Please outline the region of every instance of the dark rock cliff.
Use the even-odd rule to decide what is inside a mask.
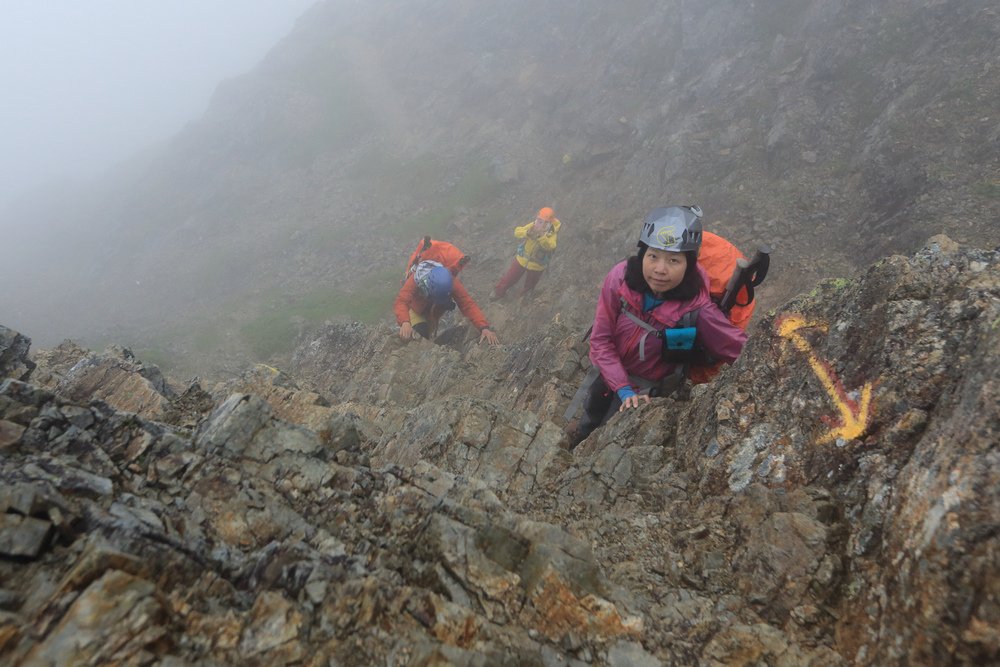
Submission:
[[[495,350],[456,335],[448,346],[399,342],[386,327],[331,325],[300,346],[289,374],[263,365],[214,388],[166,392],[156,422],[112,406],[129,395],[111,391],[90,403],[78,392],[100,390],[93,369],[104,368],[109,386],[158,386],[156,372],[119,347],[98,356],[68,344],[36,357],[37,368],[0,384],[0,659],[19,664],[258,664],[657,665],[980,665],[1000,660],[999,495],[1000,252],[964,248],[938,235],[913,256],[882,259],[853,280],[828,280],[755,321],[745,354],[711,383],[615,418],[571,452],[565,451],[560,414],[584,371],[585,351],[577,330],[553,320],[519,343]]]

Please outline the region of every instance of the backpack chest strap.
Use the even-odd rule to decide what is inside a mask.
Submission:
[[[645,331],[641,337],[639,343],[639,356],[641,361],[645,361],[645,345],[647,337],[651,334],[658,338],[663,336],[662,332],[640,318],[631,311],[626,300],[622,296],[621,301],[621,312],[634,323]]]
[[[631,311],[626,300],[622,296],[621,301],[621,312],[644,331],[639,342],[639,355],[640,361],[645,361],[645,345],[647,337],[651,334],[658,338],[669,337],[664,330],[660,330],[640,318]],[[679,334],[682,331],[686,333],[682,349],[689,349],[693,346],[697,319],[700,308],[697,308],[682,315],[673,327],[668,327],[666,331],[676,330]]]

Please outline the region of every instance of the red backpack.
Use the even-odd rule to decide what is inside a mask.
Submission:
[[[421,261],[432,261],[437,262],[449,269],[455,277],[468,262],[469,258],[453,244],[443,241],[432,240],[429,236],[425,236],[418,244],[408,260],[402,282],[405,282],[407,278]]]

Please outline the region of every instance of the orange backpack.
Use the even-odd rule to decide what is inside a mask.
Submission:
[[[709,278],[709,289],[711,297],[717,304],[724,295],[731,277],[737,269],[737,261],[746,258],[732,243],[717,235],[707,231],[702,233],[702,243],[698,257],[698,262],[705,270]],[[756,300],[750,300],[747,287],[743,286],[737,293],[736,300],[728,314],[728,319],[734,325],[745,331],[756,304]]]
[[[717,235],[706,231],[702,235],[702,242],[697,261],[708,273],[710,297],[717,305],[723,299],[730,280],[737,268],[737,261],[747,259],[732,243]],[[727,314],[729,321],[745,332],[757,302],[745,284],[738,291],[733,305]],[[693,365],[688,368],[688,377],[696,384],[707,382],[718,373],[722,363],[711,366],[697,366]],[[763,272],[759,278],[763,279]]]
[[[469,258],[453,244],[443,241],[432,240],[429,236],[425,236],[419,243],[409,258],[403,278],[403,283],[420,261],[432,261],[437,262],[449,269],[455,277],[468,262]]]

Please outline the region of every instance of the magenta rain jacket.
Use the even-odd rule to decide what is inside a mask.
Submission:
[[[697,308],[701,309],[698,315],[696,342],[718,360],[730,363],[737,359],[746,341],[746,334],[730,322],[710,299],[707,276],[701,266],[697,267],[703,278],[703,287],[696,297],[688,301],[667,301],[646,313],[642,312],[643,296],[625,285],[626,261],[614,266],[605,279],[596,309],[590,344],[590,360],[598,368],[608,387],[613,391],[630,384],[628,376],[632,375],[656,382],[676,371],[676,365],[662,361],[662,339],[649,335],[645,347],[645,361],[640,361],[639,341],[647,332],[622,313],[622,297],[628,303],[630,312],[660,330],[673,327],[682,315]]]

